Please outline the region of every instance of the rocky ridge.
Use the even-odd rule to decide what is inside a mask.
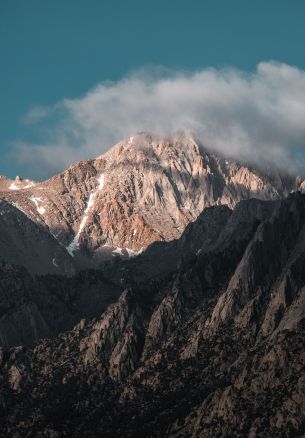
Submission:
[[[1,348],[0,376],[3,389],[0,400],[2,407],[1,431],[5,436],[18,435],[91,437],[142,436],[161,437],[302,436],[305,432],[305,358],[304,354],[305,288],[304,266],[305,258],[305,196],[296,192],[285,200],[263,201],[254,199],[240,202],[233,211],[224,205],[207,208],[176,242],[157,242],[138,258],[138,272],[134,271],[135,260],[117,260],[108,265],[103,275],[110,276],[122,268],[128,284],[119,299],[95,319],[81,322],[71,330],[54,338],[39,341],[32,347]],[[160,245],[167,254],[169,270],[157,266],[156,271],[145,271],[149,263],[158,264]],[[212,239],[205,239],[211,233]]]
[[[0,181],[0,197],[23,211],[30,219],[50,232],[75,260],[79,266],[93,265],[101,260],[115,256],[132,257],[156,241],[168,241],[179,238],[187,225],[195,220],[204,208],[215,205],[227,205],[232,209],[240,200],[254,197],[265,200],[282,198],[292,191],[303,187],[301,180],[282,175],[275,171],[267,171],[263,172],[216,154],[203,147],[192,135],[183,133],[167,138],[145,133],[140,133],[115,145],[105,154],[93,160],[82,161],[72,166],[64,172],[44,182],[23,181],[18,177],[15,182],[2,177]]]

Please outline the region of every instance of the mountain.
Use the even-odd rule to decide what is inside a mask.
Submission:
[[[137,255],[155,241],[169,241],[179,238],[188,224],[196,219],[204,208],[215,205],[228,205],[231,209],[242,199],[256,198],[265,200],[282,198],[292,191],[303,188],[301,179],[284,176],[275,170],[261,171],[210,151],[203,146],[190,134],[182,133],[167,138],[145,133],[140,133],[115,145],[105,154],[93,160],[82,161],[72,166],[64,172],[44,182],[23,181],[18,177],[14,182],[5,178],[0,178],[0,197],[26,214],[30,220],[47,230],[74,259],[76,265],[83,268],[87,266],[97,266],[101,260],[112,258],[113,256],[130,257]]]
[[[305,292],[305,196],[298,192],[289,195],[287,199],[267,201],[252,199],[239,202],[234,209],[221,205],[206,208],[175,242],[156,242],[135,259],[114,259],[105,264],[100,272],[107,281],[112,277],[126,288],[115,301],[93,319],[82,320],[75,327],[52,338],[39,340],[32,346],[4,347],[0,350],[1,408],[0,432],[4,436],[138,437],[199,437],[266,436],[289,437],[303,436],[305,432],[305,377],[304,368]]]
[[[263,436],[296,437],[305,435],[305,376],[304,372],[305,288],[305,207],[304,182],[271,169],[259,170],[209,151],[191,135],[182,133],[167,138],[141,133],[119,143],[103,155],[93,160],[81,161],[62,173],[44,182],[0,177],[0,435],[18,438],[23,436],[74,437],[202,437]]]

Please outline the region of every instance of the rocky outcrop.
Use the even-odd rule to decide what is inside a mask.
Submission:
[[[146,358],[149,354],[150,350],[167,337],[171,335],[180,324],[199,301],[202,296],[202,287],[199,280],[194,271],[183,275],[177,275],[172,284],[170,282],[168,290],[160,303],[155,309],[151,315],[147,331],[144,355]]]
[[[237,323],[247,326],[251,320],[256,324],[261,322],[257,315],[262,313],[267,300],[272,296],[271,301],[268,305],[264,323],[261,328],[262,333],[269,333],[274,330],[279,322],[281,313],[285,312],[298,293],[304,280],[301,274],[304,261],[305,214],[303,196],[298,193],[282,202],[276,207],[270,220],[262,222],[257,229],[229,283],[227,290],[220,298],[214,310],[208,325],[214,327],[228,319],[235,319]]]
[[[135,302],[131,292],[125,291],[121,296],[117,303],[110,306],[98,323],[94,325],[88,338],[83,339],[80,345],[80,351],[84,352],[84,359],[86,363],[96,361],[105,360],[105,366],[109,368],[109,376],[115,380],[120,380],[136,368],[142,348],[143,340],[143,315],[140,309]]]

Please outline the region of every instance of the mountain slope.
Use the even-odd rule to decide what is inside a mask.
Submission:
[[[5,201],[0,199],[0,261],[16,264],[23,266],[31,273],[45,274],[49,273],[56,274],[72,275],[75,271],[73,260],[66,251],[49,232],[47,228],[32,221],[19,209]]]
[[[82,319],[93,318],[105,309],[111,302],[115,301],[122,291],[122,287],[105,279],[102,273],[95,271],[81,272],[72,277],[65,277],[52,275],[42,276],[32,276],[23,268],[5,263],[0,264],[0,346],[19,345],[29,345],[41,338],[54,337],[60,332],[70,329]]]
[[[305,283],[305,196],[296,192],[283,201],[244,200],[232,211],[222,206],[208,209],[190,226],[177,244],[163,243],[168,248],[168,257],[179,261],[170,265],[169,275],[150,273],[132,278],[133,268],[129,271],[129,285],[117,301],[95,320],[85,322],[51,340],[42,340],[32,348],[3,348],[0,369],[3,391],[1,397],[3,420],[0,427],[4,435],[10,433],[81,437],[110,436],[191,437],[272,436],[301,436],[305,433],[304,375]],[[138,258],[144,271],[149,262],[154,262],[154,251],[147,257],[145,253]],[[210,240],[204,238],[209,223],[204,216],[215,217]],[[112,262],[116,268],[134,266],[135,260]],[[156,263],[160,243],[156,243]],[[182,254],[177,260],[171,252]]]

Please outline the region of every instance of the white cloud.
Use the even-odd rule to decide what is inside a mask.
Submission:
[[[305,71],[287,65],[274,62],[263,62],[258,65],[255,73],[247,73],[234,69],[206,69],[192,73],[180,73],[152,74],[143,70],[117,82],[100,84],[79,99],[65,99],[50,108],[33,108],[25,117],[27,123],[46,124],[50,118],[47,137],[51,141],[41,145],[17,144],[16,149],[21,160],[34,168],[38,164],[50,172],[62,169],[76,160],[89,158],[99,155],[108,149],[112,144],[137,132],[144,131],[168,134],[181,129],[191,130],[208,147],[254,163],[271,162],[292,172],[304,173],[302,158],[305,154]]]

